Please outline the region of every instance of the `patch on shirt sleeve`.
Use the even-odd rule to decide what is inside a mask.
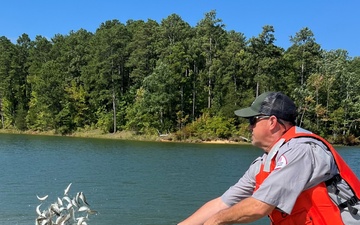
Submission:
[[[274,170],[280,169],[287,165],[287,160],[285,156],[283,155],[282,155],[277,162],[277,163],[274,169],[276,169]]]

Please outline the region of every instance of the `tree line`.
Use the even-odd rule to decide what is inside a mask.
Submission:
[[[360,132],[358,128],[360,120],[360,57],[348,57],[348,52],[341,49],[326,51],[316,41],[313,33],[307,26],[289,38],[291,45],[287,50],[275,45],[275,28],[266,24],[258,36],[247,38],[243,33],[232,30],[226,31],[225,25],[214,10],[209,12],[193,28],[176,14],[172,14],[159,23],[153,20],[128,20],[125,24],[115,19],[101,23],[94,33],[85,30],[71,31],[66,35],[56,34],[51,40],[38,34],[32,41],[27,34],[22,34],[14,44],[4,36],[0,37],[0,100],[1,128],[9,128],[22,130],[47,131],[51,130],[61,134],[69,134],[81,130],[101,129],[105,133],[115,133],[119,131],[133,131],[139,134],[173,133],[177,139],[197,137],[202,139],[247,137],[247,121],[236,117],[233,110],[250,105],[256,96],[265,91],[281,91],[294,99],[298,107],[299,116],[297,120],[298,125],[323,135],[335,143],[356,144]]]

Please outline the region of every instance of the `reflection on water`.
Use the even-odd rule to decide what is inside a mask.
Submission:
[[[0,134],[0,167],[2,172],[0,178],[0,209],[2,213],[0,224],[18,224],[24,225],[33,224],[37,216],[35,209],[39,202],[36,195],[42,196],[49,194],[48,202],[54,202],[58,196],[63,196],[64,188],[71,182],[71,194],[82,191],[86,194],[92,209],[97,210],[99,214],[91,217],[89,224],[106,225],[110,224],[161,225],[175,224],[189,215],[206,201],[220,195],[231,185],[235,183],[261,151],[250,146],[166,143],[141,142],[79,138]],[[359,176],[360,173],[358,163],[360,159],[360,152],[358,148],[345,147],[338,150]],[[253,224],[269,224],[266,218]]]

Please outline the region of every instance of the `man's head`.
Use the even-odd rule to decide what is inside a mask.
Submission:
[[[240,117],[247,118],[252,118],[258,116],[274,116],[279,119],[289,122],[294,125],[296,120],[297,114],[297,109],[293,101],[287,96],[280,92],[265,92],[257,97],[250,107],[245,108],[241,109],[235,111],[235,114]]]
[[[270,151],[273,144],[291,127],[295,125],[297,114],[297,110],[295,105],[293,101],[287,96],[280,92],[265,92],[256,98],[250,107],[245,108],[235,111],[235,114],[241,117],[249,119],[250,124],[249,129],[252,134],[252,145],[262,148],[266,152]]]

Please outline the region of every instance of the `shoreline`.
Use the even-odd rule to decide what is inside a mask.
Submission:
[[[246,145],[251,145],[251,142],[247,139],[243,137],[239,137],[236,139],[218,139],[202,140],[198,138],[191,138],[184,140],[175,140],[173,135],[164,136],[156,135],[138,135],[131,131],[122,131],[115,133],[104,133],[100,130],[96,130],[78,131],[71,134],[65,135],[58,134],[53,131],[48,131],[44,132],[38,131],[21,131],[13,129],[0,129],[0,134],[15,134],[30,135],[49,136],[68,137],[89,138],[121,140],[136,141],[161,142],[185,143],[204,144],[223,144]],[[360,145],[353,145],[335,144],[331,144],[334,146],[356,146],[360,147]]]
[[[81,131],[75,132],[71,134],[65,135],[57,134],[53,131],[48,131],[44,132],[38,131],[22,131],[10,129],[0,129],[0,134],[16,134],[29,135],[48,136],[71,137],[87,138],[110,139],[118,140],[141,141],[165,142],[184,143],[191,143],[214,144],[236,144],[247,145],[252,143],[242,141],[238,141],[226,139],[218,139],[208,140],[194,139],[178,140],[174,140],[172,135],[162,137],[164,136],[150,135],[138,135],[133,132],[127,131],[122,131],[114,133],[104,133],[98,130]]]

